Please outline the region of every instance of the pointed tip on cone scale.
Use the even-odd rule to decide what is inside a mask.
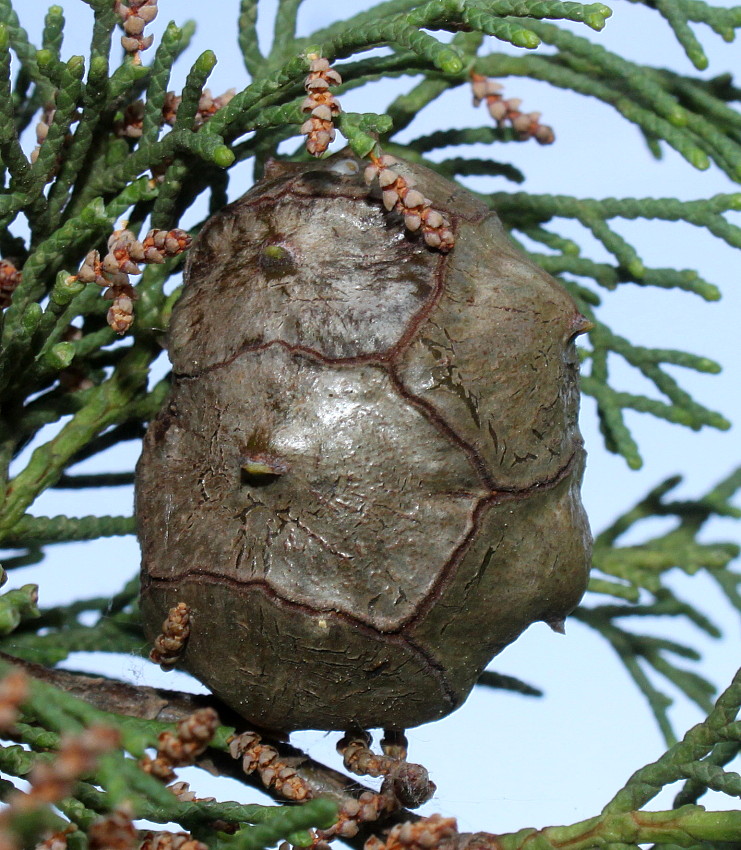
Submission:
[[[572,322],[571,327],[571,332],[572,338],[590,331],[595,327],[594,323],[580,313],[577,313]]]

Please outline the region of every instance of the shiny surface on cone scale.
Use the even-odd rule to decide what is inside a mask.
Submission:
[[[156,637],[169,608],[181,601],[191,608],[191,633],[180,664],[258,726],[276,729],[406,728],[442,717],[462,703],[489,660],[536,620],[558,626],[577,604],[586,586],[591,540],[579,493],[585,455],[578,429],[578,360],[573,338],[585,325],[568,293],[513,245],[495,215],[471,194],[425,168],[401,162],[396,167],[450,220],[456,245],[447,255],[430,249],[382,207],[379,187],[371,191],[343,153],[317,163],[271,165],[264,180],[208,221],[189,254],[184,292],[173,313],[168,350],[174,371],[172,394],[148,431],[137,475],[137,513],[142,553],[142,614],[149,639]]]

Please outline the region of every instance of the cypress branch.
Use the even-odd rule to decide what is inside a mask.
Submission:
[[[482,175],[524,183],[525,175],[504,155],[533,140],[494,117],[490,126],[449,126],[442,115],[436,130],[408,141],[408,127],[440,97],[467,99],[469,75],[534,79],[605,103],[636,126],[655,155],[667,143],[698,169],[714,163],[732,180],[741,181],[741,116],[736,108],[739,95],[728,74],[706,79],[637,64],[602,47],[598,36],[611,12],[603,4],[536,0],[388,0],[303,38],[296,35],[300,0],[279,0],[272,43],[261,52],[256,36],[257,2],[241,0],[239,44],[251,80],[227,105],[196,120],[201,94],[217,57],[203,51],[189,72],[173,128],[162,135],[163,110],[171,73],[194,31],[191,23],[169,25],[148,65],[137,54],[117,62],[111,39],[120,17],[110,0],[86,0],[95,13],[89,55],[61,61],[65,16],[53,5],[44,20],[40,52],[31,44],[9,0],[0,0],[0,214],[3,280],[15,287],[3,312],[0,342],[0,481],[4,498],[0,518],[4,544],[16,548],[4,562],[8,569],[39,563],[47,544],[133,533],[131,516],[42,516],[34,503],[44,490],[131,485],[133,473],[74,473],[74,465],[126,440],[139,439],[169,392],[168,376],[149,386],[150,370],[182,286],[174,279],[183,256],[146,268],[137,286],[136,323],[123,346],[105,320],[106,306],[97,284],[82,284],[75,273],[86,254],[103,246],[123,215],[137,235],[151,216],[154,228],[170,228],[203,191],[213,212],[225,205],[231,164],[250,159],[257,174],[270,156],[305,159],[303,148],[289,155],[279,145],[298,134],[309,53],[341,60],[338,97],[371,81],[394,78],[401,92],[379,113],[342,112],[335,124],[359,156],[378,150],[430,166],[450,178]],[[738,812],[706,813],[693,804],[707,788],[738,796],[740,778],[727,766],[738,751],[738,683],[712,708],[713,685],[703,677],[696,647],[672,637],[673,621],[689,622],[711,638],[721,629],[697,604],[672,590],[669,572],[708,573],[733,608],[741,611],[740,577],[730,566],[740,547],[704,537],[709,519],[740,516],[731,500],[741,485],[741,470],[735,470],[699,499],[671,500],[678,479],[665,480],[596,537],[590,594],[576,616],[608,641],[647,700],[668,743],[676,740],[668,712],[670,691],[710,712],[707,722],[633,777],[603,814],[578,824],[476,838],[492,848],[627,846],[651,842],[668,847],[702,846],[738,838]],[[723,415],[697,402],[672,371],[677,366],[710,376],[721,367],[700,353],[633,344],[630,332],[603,321],[611,290],[631,281],[638,302],[647,286],[681,290],[715,301],[721,290],[699,270],[649,266],[614,218],[683,221],[708,231],[733,248],[741,248],[741,230],[731,216],[741,208],[740,192],[687,201],[670,198],[589,198],[502,191],[483,197],[541,267],[560,277],[594,327],[580,350],[583,392],[594,397],[606,446],[638,468],[641,450],[624,413],[636,410],[692,429],[729,427]],[[331,823],[335,809],[327,806],[260,809],[229,803],[183,803],[121,752],[113,752],[52,809],[39,810],[37,821],[61,830],[69,818],[68,847],[83,850],[93,823],[115,803],[131,798],[137,814],[159,823],[173,820],[219,847],[258,849],[280,839],[309,842],[307,827]],[[0,595],[0,648],[51,666],[75,652],[146,653],[133,582],[110,601],[96,597],[38,612],[31,584]],[[0,765],[9,776],[28,775],[34,763],[54,764],[61,737],[103,720],[121,730],[130,753],[139,755],[165,730],[161,724],[72,703],[62,691],[34,687],[14,734],[34,751],[0,746]],[[741,23],[738,9],[718,9],[698,0],[645,0],[649,13],[662,18],[698,70],[708,63],[695,31],[702,23],[729,40]],[[32,165],[19,134],[48,105],[48,132]],[[614,386],[610,367],[617,356],[655,387],[644,394]],[[675,812],[643,811],[654,792],[673,780],[686,782]],[[594,261],[557,219],[577,221],[608,250],[608,260]],[[626,546],[622,536],[652,518],[671,518],[671,529]],[[142,98],[141,134],[115,135]],[[495,674],[484,674],[481,682],[532,693],[534,688]],[[480,56],[489,35],[519,49]],[[239,824],[231,836],[215,836],[210,826],[215,818]],[[635,626],[648,621],[667,624],[665,633],[643,634]],[[229,727],[220,727],[212,751],[224,754]],[[39,827],[25,827],[21,844],[36,847]],[[20,216],[31,226],[28,238],[14,233]],[[0,781],[0,795],[12,804],[12,785]],[[379,57],[366,52],[378,44],[391,48]],[[51,438],[38,433],[47,424],[57,429]],[[11,50],[20,68],[11,79]],[[581,23],[578,34],[558,21]],[[542,41],[552,52],[535,52]],[[506,97],[518,94],[513,80]]]

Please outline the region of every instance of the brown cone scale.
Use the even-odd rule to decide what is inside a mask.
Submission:
[[[584,325],[568,293],[513,246],[495,216],[472,195],[423,167],[402,163],[393,167],[414,183],[451,222],[457,242],[448,254],[434,252],[383,208],[345,152],[317,163],[274,168],[268,177],[209,221],[190,251],[184,293],[173,312],[169,348],[174,375],[171,397],[148,430],[137,474],[137,513],[142,552],[142,613],[147,634],[153,640],[170,608],[183,601],[191,608],[191,633],[180,664],[253,723],[271,729],[406,728],[442,717],[461,704],[490,659],[537,619],[557,624],[575,608],[587,583],[591,540],[579,493],[585,453],[578,429],[578,365],[573,336]]]

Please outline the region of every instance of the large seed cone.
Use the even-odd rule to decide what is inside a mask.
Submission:
[[[278,729],[371,727],[404,728],[439,718],[461,704],[490,659],[537,619],[557,624],[576,606],[586,585],[591,539],[579,496],[584,454],[578,428],[577,360],[573,338],[584,325],[568,293],[513,247],[496,217],[468,193],[420,166],[399,166],[455,227],[456,246],[447,256],[431,250],[386,214],[344,153],[315,164],[280,168],[208,222],[190,253],[185,291],[173,314],[170,348],[174,374],[172,396],[148,431],[138,471],[137,512],[142,548],[142,611],[148,635],[155,637],[169,608],[182,600],[192,609],[192,628],[182,664],[254,724]]]

